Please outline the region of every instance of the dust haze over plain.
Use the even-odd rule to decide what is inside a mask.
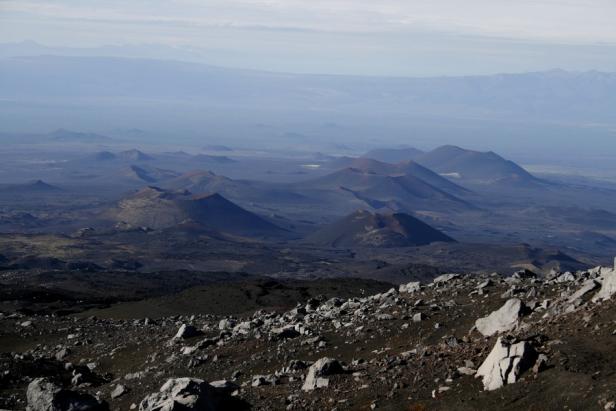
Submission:
[[[616,68],[616,31],[612,23],[616,10],[611,2],[597,0],[589,2],[575,1],[470,2],[463,10],[453,1],[439,1],[426,4],[397,1],[271,2],[182,1],[137,3],[107,2],[102,3],[17,1],[1,1],[0,87],[2,131],[41,133],[63,128],[110,134],[123,128],[148,131],[147,141],[231,141],[248,147],[262,144],[328,151],[332,141],[358,152],[380,145],[409,145],[427,149],[448,143],[497,150],[525,163],[549,167],[598,165],[611,168],[603,155],[614,148],[614,72]],[[560,159],[547,161],[542,151]]]

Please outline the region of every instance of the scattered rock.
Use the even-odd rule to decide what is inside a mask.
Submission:
[[[66,358],[71,353],[69,349],[65,347],[60,350],[55,354],[55,358],[59,361],[60,361]]]
[[[115,388],[111,393],[110,395],[112,399],[115,399],[120,397],[126,393],[128,392],[128,391],[127,387],[121,384],[117,384]]]
[[[537,358],[533,367],[533,372],[536,374],[543,371],[547,368],[548,362],[548,357],[544,354],[539,354]]]

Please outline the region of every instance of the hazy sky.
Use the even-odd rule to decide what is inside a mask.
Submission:
[[[305,72],[410,75],[462,74],[540,70],[555,68],[616,71],[616,0],[270,0],[0,0],[0,42],[31,40],[48,45],[68,47],[94,47],[106,45],[149,45],[149,50],[157,50],[161,57],[177,57],[188,50],[200,59],[216,64]]]

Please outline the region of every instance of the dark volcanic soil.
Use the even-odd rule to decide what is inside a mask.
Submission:
[[[0,408],[24,409],[25,391],[30,379],[47,375],[70,387],[70,373],[64,364],[89,365],[92,373],[72,389],[90,392],[109,402],[112,409],[129,409],[172,377],[196,377],[211,381],[226,379],[236,384],[234,399],[256,410],[294,409],[409,410],[601,410],[615,398],[616,302],[588,303],[588,294],[574,304],[566,302],[570,295],[581,287],[589,274],[579,273],[567,281],[490,277],[490,285],[479,287],[486,278],[464,277],[437,284],[427,284],[414,293],[387,291],[385,284],[355,280],[291,284],[274,281],[222,283],[188,289],[175,294],[96,309],[74,316],[27,315],[6,312],[0,317],[1,375]],[[514,294],[530,307],[509,334],[528,343],[536,352],[547,355],[547,365],[536,371],[524,370],[515,384],[506,385],[495,391],[484,391],[481,380],[457,371],[463,367],[476,371],[495,344],[496,336],[484,337],[472,328],[476,320],[501,307]],[[325,356],[342,362],[345,372],[329,376],[329,386],[306,392],[301,389],[307,371],[304,367]],[[182,324],[193,324],[202,334],[188,338],[173,338]],[[129,391],[116,399],[109,396],[116,384],[125,385]],[[306,314],[289,309],[296,301],[308,310]],[[69,348],[67,357],[56,356],[62,348]],[[281,331],[288,324],[300,332]],[[549,299],[548,310],[540,304]]]

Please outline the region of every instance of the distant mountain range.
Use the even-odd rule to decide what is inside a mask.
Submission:
[[[32,144],[48,144],[52,143],[57,144],[111,144],[117,140],[107,136],[95,133],[69,130],[61,128],[48,133],[30,133],[26,132],[16,133],[0,133],[0,138],[3,143]]]
[[[444,177],[408,158],[399,156],[404,159],[395,164],[374,160],[366,155],[358,158],[352,157],[341,157],[337,158],[326,165],[327,167],[337,169],[349,168],[361,170],[365,172],[382,175],[397,176],[409,175],[418,178],[431,185],[450,194],[457,195],[469,194],[469,190],[458,185]],[[402,152],[407,153],[407,149]]]
[[[306,182],[301,185],[302,190],[306,189],[336,191],[342,190],[363,201],[375,209],[386,208],[390,210],[427,210],[444,211],[466,210],[475,208],[467,202],[432,185],[410,173],[404,174],[381,174],[369,170],[356,168],[346,168],[328,175]]]
[[[374,214],[363,210],[359,210],[335,222],[320,229],[306,238],[308,242],[325,246],[344,247],[400,247],[425,245],[435,242],[456,242],[452,238],[416,218],[404,213],[386,214]]]
[[[425,180],[439,186],[438,181],[429,172],[435,172],[451,180],[465,183],[486,185],[495,184],[512,184],[524,186],[533,186],[542,182],[516,163],[506,159],[491,151],[487,152],[474,151],[451,145],[444,145],[427,152],[408,148],[400,149],[377,149],[366,153],[363,157],[352,161],[345,158],[339,159],[334,162],[344,162],[352,164],[353,161],[359,162],[373,169],[384,170],[388,168],[380,163],[370,162],[370,155],[374,154],[378,157],[396,159],[399,163],[389,167],[390,170],[395,169],[402,170],[406,167],[416,173],[420,173]],[[419,165],[424,165],[423,171]]]
[[[113,141],[113,139],[109,137],[93,133],[89,133],[79,132],[63,129],[59,129],[50,133],[49,136],[52,140],[60,142],[87,143],[108,143]]]
[[[177,61],[114,57],[42,55],[40,56],[4,57],[0,65],[0,96],[16,98],[35,97],[86,97],[93,98],[129,96],[133,98],[191,98],[218,104],[252,105],[256,108],[270,106],[278,102],[277,107],[296,107],[325,106],[331,108],[352,103],[358,111],[369,108],[385,110],[466,116],[481,115],[487,118],[505,118],[513,115],[528,119],[591,120],[613,122],[613,108],[616,104],[616,73],[586,72],[581,73],[558,70],[543,72],[460,77],[400,78],[291,74],[218,67]]]
[[[39,127],[71,127],[60,123],[78,103],[81,108],[80,123],[93,130],[143,128],[161,131],[194,130],[190,138],[194,141],[203,128],[215,124],[223,138],[216,142],[233,145],[241,139],[229,141],[225,136],[256,135],[287,142],[307,136],[329,144],[351,144],[359,138],[372,138],[378,132],[386,141],[400,143],[411,128],[424,143],[431,141],[496,141],[508,138],[517,138],[533,147],[558,149],[563,129],[584,128],[584,135],[605,145],[606,136],[616,125],[613,109],[616,105],[616,73],[550,71],[529,73],[458,77],[406,78],[293,74],[226,68],[178,61],[94,56],[39,55],[18,57],[0,57],[0,98],[13,102],[10,113],[2,120],[7,130],[24,130],[24,118],[37,118]],[[391,153],[372,153],[381,160],[395,161]],[[204,122],[204,109],[212,117]],[[268,124],[269,130],[255,124]],[[50,104],[42,108],[41,101]]]

